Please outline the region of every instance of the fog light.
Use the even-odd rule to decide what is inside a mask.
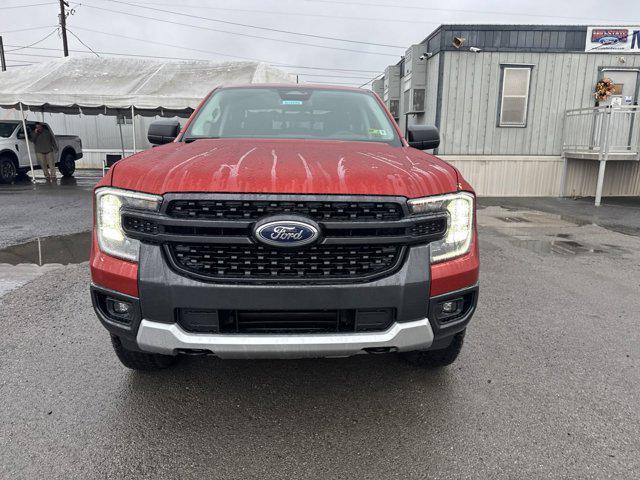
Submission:
[[[118,301],[113,301],[113,309],[115,313],[121,315],[125,315],[129,313],[132,305],[126,302]]]
[[[463,312],[465,303],[463,298],[455,298],[438,303],[436,314],[438,320],[443,321],[450,321],[460,316]]]
[[[111,298],[106,298],[106,304],[107,312],[109,316],[116,320],[125,322],[129,322],[131,319],[133,311],[133,305],[128,302]]]
[[[448,314],[454,313],[457,309],[457,302],[455,301],[448,301],[441,304],[441,309],[443,313]]]

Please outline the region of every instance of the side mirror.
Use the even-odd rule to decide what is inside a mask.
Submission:
[[[440,137],[438,129],[434,126],[418,125],[409,125],[407,128],[408,142],[411,147],[422,150],[428,150],[437,148],[440,143]]]
[[[180,132],[181,128],[179,121],[175,120],[157,120],[150,124],[147,137],[150,143],[156,145],[161,145],[173,142]]]

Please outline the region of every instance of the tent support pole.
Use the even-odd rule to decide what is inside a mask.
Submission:
[[[135,115],[135,108],[132,104],[131,110],[132,114],[132,118],[133,146],[133,153],[135,154],[137,153],[136,142],[136,136]]]
[[[123,135],[122,130],[122,123],[119,123],[119,129],[121,144],[122,158],[124,159],[126,155],[125,156],[125,151]]]
[[[22,119],[23,129],[25,137],[25,142],[27,150],[30,166],[32,181],[34,184],[36,183],[33,163],[30,145],[30,141],[27,130],[27,125],[22,102],[20,102],[20,110]]]

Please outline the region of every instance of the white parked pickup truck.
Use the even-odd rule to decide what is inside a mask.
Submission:
[[[0,120],[0,183],[12,183],[17,176],[24,175],[30,170],[29,157],[22,122],[11,120]],[[75,161],[83,157],[81,140],[78,136],[66,135],[55,135],[59,150],[55,152],[56,156],[55,163],[60,173],[65,177],[72,176],[75,170]],[[41,169],[37,160],[33,143],[30,146],[34,169]],[[38,122],[31,121],[26,123],[28,129],[33,128]],[[43,123],[46,128],[50,128],[47,124]]]

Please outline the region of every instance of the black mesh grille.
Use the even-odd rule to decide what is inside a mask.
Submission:
[[[354,312],[332,310],[325,311],[220,311],[221,322],[220,329],[222,333],[324,333],[344,331],[354,331],[353,322]]]
[[[169,205],[167,211],[170,216],[181,218],[214,219],[223,220],[255,220],[269,215],[284,214],[293,214],[306,216],[318,221],[388,221],[398,220],[403,217],[402,207],[398,203],[390,202],[347,202],[325,201],[258,201],[224,200],[172,200]]]
[[[215,279],[275,280],[338,279],[355,280],[391,271],[399,262],[403,247],[396,245],[330,245],[306,247],[301,250],[282,250],[259,245],[181,244],[171,244],[168,251],[179,268],[191,273]]]
[[[148,220],[140,218],[128,216],[123,216],[123,223],[125,230],[129,231],[133,231],[142,233],[153,234],[158,234],[158,226],[155,222]]]
[[[410,229],[410,235],[415,236],[434,235],[439,234],[443,234],[447,229],[447,218],[437,218],[413,225]]]

